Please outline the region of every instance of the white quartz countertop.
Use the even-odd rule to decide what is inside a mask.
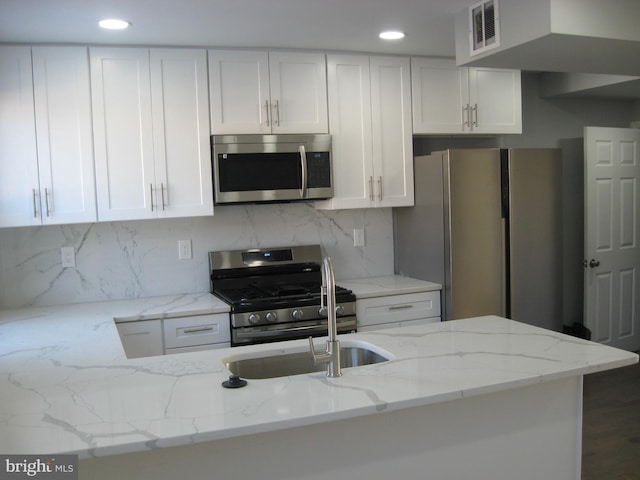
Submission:
[[[435,283],[411,278],[399,275],[391,275],[387,276],[373,277],[358,279],[337,280],[336,283],[340,286],[351,290],[355,293],[357,298],[373,298],[383,296],[417,293],[442,290],[442,285]]]
[[[323,373],[250,381],[245,388],[231,390],[220,387],[229,374],[222,361],[228,356],[281,349],[307,349],[306,340],[134,359],[125,358],[113,318],[141,319],[226,311],[224,306],[210,294],[204,294],[0,312],[0,452],[7,454],[79,453],[81,459],[181,445],[296,427],[447,401],[620,367],[638,362],[638,355],[496,317],[485,317],[339,336],[343,345],[369,343],[393,357],[389,362],[343,370],[343,377],[329,380]]]

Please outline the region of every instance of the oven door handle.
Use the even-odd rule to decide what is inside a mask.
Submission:
[[[312,325],[297,327],[290,328],[278,330],[262,330],[247,332],[236,330],[237,338],[266,337],[270,337],[281,336],[288,333],[299,332],[317,329],[318,330],[323,331],[328,328],[324,325],[319,324],[317,325]]]
[[[299,145],[298,150],[300,155],[301,167],[301,187],[300,192],[301,198],[307,198],[307,170],[306,151],[304,145]]]

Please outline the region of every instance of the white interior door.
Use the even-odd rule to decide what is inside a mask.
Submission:
[[[592,340],[629,350],[640,350],[640,277],[639,221],[640,217],[640,130],[592,127],[586,127],[584,132],[585,150],[585,323],[592,333]]]

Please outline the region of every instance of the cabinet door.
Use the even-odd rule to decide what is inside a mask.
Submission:
[[[472,129],[474,133],[522,133],[521,92],[521,76],[520,71],[485,68],[469,68],[469,82]]]
[[[31,56],[31,49],[27,47],[0,46],[0,226],[19,226],[40,224],[39,193],[37,162]]]
[[[414,204],[413,185],[413,166],[411,100],[410,59],[399,57],[371,57],[371,90],[373,149],[375,199],[376,205],[382,207],[409,206]]]
[[[352,55],[329,55],[327,59],[329,114],[329,131],[332,137],[332,156],[334,195],[332,199],[315,203],[317,208],[334,209],[367,208],[372,206],[373,191],[372,193],[373,169],[371,119],[371,103],[369,57]]]
[[[328,133],[326,63],[325,54],[276,52],[271,52],[269,56],[270,86],[272,117],[272,133]]]
[[[212,50],[209,53],[209,75],[211,106],[211,130],[213,134],[232,134],[271,133],[271,106],[269,94],[269,58],[267,52]]]
[[[131,48],[92,48],[90,52],[92,96],[97,187],[98,219],[104,221],[150,218],[155,216],[152,194],[154,187],[154,169],[149,62],[149,49]]]
[[[152,320],[125,322],[118,323],[116,324],[121,340],[127,358],[137,358],[164,354],[162,320]]]
[[[57,224],[96,221],[93,144],[92,139],[89,69],[87,49],[83,47],[34,47],[32,52],[35,105],[42,220],[43,224]]]
[[[208,93],[206,51],[193,49],[152,49],[150,54],[155,172],[155,201],[158,217],[213,215],[213,202],[209,134]]]
[[[433,134],[442,133],[449,134],[462,133],[469,130],[469,102],[468,69],[456,67],[455,61],[446,59],[433,59],[411,58],[412,80],[413,130],[414,134]]]

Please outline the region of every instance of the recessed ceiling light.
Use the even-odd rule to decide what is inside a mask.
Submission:
[[[128,28],[132,24],[129,22],[124,20],[116,19],[104,19],[97,22],[101,28],[112,30],[120,30]]]
[[[394,40],[401,39],[405,37],[405,33],[400,31],[384,31],[379,34],[379,38],[386,40]]]

